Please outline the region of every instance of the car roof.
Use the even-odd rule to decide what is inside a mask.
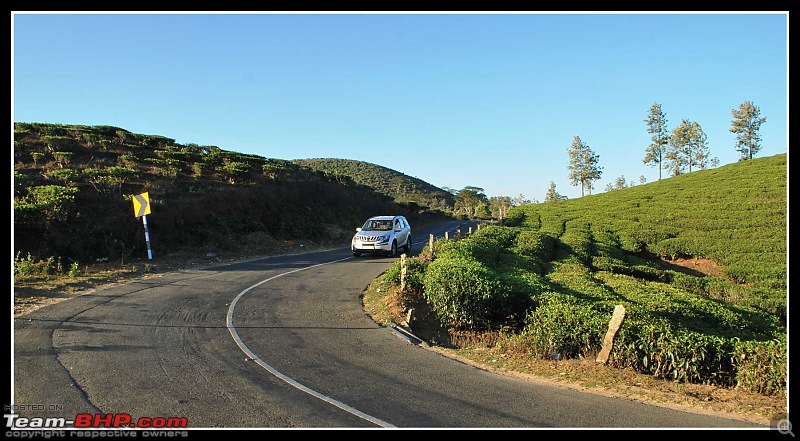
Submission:
[[[371,220],[391,220],[395,218],[396,217],[400,217],[402,216],[383,215],[379,216],[374,216],[368,219]]]

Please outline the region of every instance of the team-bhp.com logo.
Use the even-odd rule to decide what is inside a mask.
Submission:
[[[4,415],[6,422],[6,427],[10,429],[22,429],[26,430],[35,429],[83,428],[90,429],[127,428],[166,429],[186,428],[189,424],[186,417],[177,417],[133,418],[130,414],[124,413],[100,414],[80,413],[75,416],[74,420],[58,417],[37,417],[25,418],[13,413]]]

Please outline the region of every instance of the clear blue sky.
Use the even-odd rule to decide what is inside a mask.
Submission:
[[[570,198],[580,197],[580,188],[569,183],[567,151],[576,135],[598,155],[603,177],[595,183],[595,195],[620,176],[638,184],[641,175],[649,182],[658,180],[658,170],[642,163],[650,138],[644,121],[653,102],[661,104],[671,130],[684,119],[699,123],[707,136],[711,154],[723,165],[738,161],[731,112],[747,99],[761,108],[762,157],[788,152],[788,12],[584,13],[237,13],[53,13],[12,11],[12,121],[115,126],[137,133],[170,137],[182,144],[192,143],[279,159],[342,158],[376,163],[443,188],[482,187],[488,196],[523,196],[542,202],[551,180],[559,193]]]

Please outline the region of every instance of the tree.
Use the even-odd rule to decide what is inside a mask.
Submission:
[[[509,210],[513,205],[511,198],[508,196],[499,196],[497,197],[491,197],[489,200],[489,207],[491,211],[491,215],[495,218],[499,219],[502,222]]]
[[[633,182],[628,183],[624,175],[619,176],[613,183],[608,183],[606,187],[606,191],[616,190],[625,188],[631,186],[633,186]]]
[[[488,205],[488,198],[484,193],[484,189],[478,187],[468,186],[457,192],[455,196],[455,206],[456,210],[463,210],[468,218],[473,218],[476,213],[476,209],[480,203],[484,203]]]
[[[546,193],[544,201],[545,203],[550,202],[558,201],[567,199],[567,196],[561,195],[556,191],[556,187],[553,181],[551,179],[549,187]]]
[[[740,105],[738,110],[734,109],[731,111],[733,116],[730,132],[736,133],[736,150],[740,152],[740,160],[752,159],[761,149],[760,141],[761,137],[759,133],[760,127],[766,121],[766,117],[760,117],[760,108],[747,100]]]
[[[581,185],[581,195],[584,196],[584,190],[588,190],[590,195],[593,187],[593,182],[600,179],[602,175],[602,167],[598,166],[599,156],[592,151],[578,136],[574,136],[571,146],[567,151],[570,158],[570,162],[568,166],[569,171],[569,178],[573,186]]]
[[[670,138],[670,149],[665,153],[666,168],[669,168],[674,176],[681,174],[687,169],[690,173],[693,167],[697,167],[704,170],[707,167],[710,154],[706,143],[707,137],[698,123],[683,119],[680,125],[674,129]]]
[[[513,197],[512,204],[514,206],[519,206],[534,203],[538,203],[534,200],[532,201],[528,199],[527,198],[524,194],[520,193],[519,195],[514,198]]]
[[[651,134],[652,143],[647,147],[645,156],[643,160],[645,165],[657,166],[659,170],[659,180],[661,180],[661,170],[663,166],[664,155],[667,150],[669,141],[669,133],[667,129],[667,120],[660,104],[654,103],[650,108],[647,119],[644,120],[648,127],[647,132]]]
[[[478,219],[489,219],[493,216],[487,203],[480,202],[476,207],[473,218]]]

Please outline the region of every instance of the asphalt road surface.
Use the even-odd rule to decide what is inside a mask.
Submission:
[[[762,428],[751,423],[691,413],[510,378],[461,363],[399,337],[395,332],[372,321],[363,310],[360,295],[370,282],[388,268],[395,259],[381,256],[353,257],[348,249],[268,258],[213,267],[160,274],[63,301],[14,319],[12,395],[17,416],[27,418],[63,418],[70,422],[81,414],[130,416],[132,425],[183,417],[189,428],[677,428]],[[429,237],[469,226],[455,221],[415,232],[412,254],[420,251]]]

